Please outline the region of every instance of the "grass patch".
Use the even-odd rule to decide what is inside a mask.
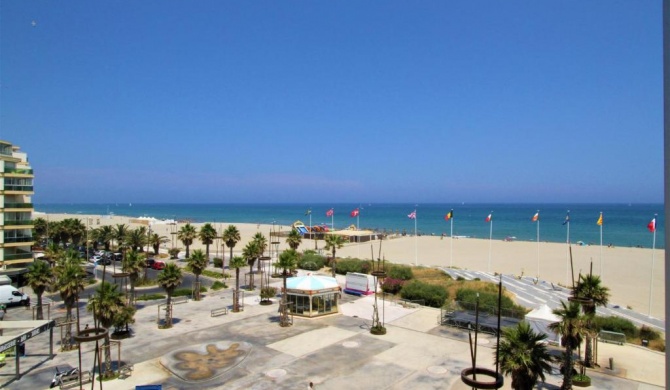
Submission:
[[[137,296],[135,300],[138,301],[143,301],[156,300],[165,299],[167,295],[163,294],[157,293],[154,293],[150,294],[144,294],[140,296]]]
[[[226,284],[218,280],[214,282],[210,288],[214,291],[217,291],[222,289],[227,288],[227,286]]]

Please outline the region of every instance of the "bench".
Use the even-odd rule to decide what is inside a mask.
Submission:
[[[211,310],[211,317],[214,317],[222,315],[227,315],[228,313],[228,308],[226,307],[220,307],[222,308],[218,308]]]
[[[76,374],[62,377],[60,383],[60,389],[68,389],[75,388],[79,387],[79,373]],[[81,371],[82,384],[86,384],[92,382],[92,376],[90,371]]]
[[[118,372],[120,378],[127,378],[131,376],[134,369],[134,365],[130,364],[126,364],[119,367]]]
[[[179,296],[181,297],[176,297],[171,300],[172,304],[178,304],[187,303],[189,299],[189,297],[185,296]]]
[[[617,332],[605,331],[600,331],[598,335],[598,339],[603,342],[616,344],[623,345],[626,343],[626,335],[622,333]]]

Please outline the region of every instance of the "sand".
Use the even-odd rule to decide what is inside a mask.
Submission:
[[[396,236],[383,241],[381,251],[383,258],[394,263],[429,266],[450,267],[536,277],[555,284],[570,285],[570,270],[567,244],[562,243],[530,242],[461,238],[454,238],[435,236]],[[658,249],[588,246],[571,246],[575,278],[580,273],[588,273],[592,264],[594,274],[601,275],[604,283],[611,291],[610,303],[631,308],[640,313],[649,313],[650,284],[653,285],[651,312],[652,317],[665,319],[665,250]],[[103,225],[126,224],[133,228],[149,225],[149,221],[120,216],[96,216],[57,214],[48,214],[49,221],[56,221],[68,218],[77,218],[93,229]],[[234,255],[238,255],[257,231],[269,236],[271,230],[287,232],[291,227],[285,226],[262,224],[234,223],[240,232],[241,239],[234,248]],[[337,251],[337,257],[355,257],[370,260],[372,250],[376,259],[379,250],[380,240],[358,244],[348,244]],[[184,223],[175,225],[153,222],[151,226],[152,231],[169,238],[169,242],[161,248],[165,251],[173,246],[185,249],[171,232],[176,232]],[[224,248],[227,262],[229,249],[222,247],[221,240],[217,240],[210,248],[210,255],[220,257]],[[298,250],[311,249],[315,247],[314,241],[305,239]],[[219,233],[230,224],[212,223]],[[205,249],[203,245],[196,239],[190,249]],[[279,250],[289,249],[283,238],[279,246]],[[318,248],[324,248],[324,241],[318,241]],[[47,215],[36,213],[35,217],[47,218]],[[192,223],[197,229],[204,223]],[[652,253],[654,263],[652,281]]]

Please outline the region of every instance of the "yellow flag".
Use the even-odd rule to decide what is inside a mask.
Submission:
[[[597,221],[597,225],[602,226],[603,222],[603,216],[601,212],[600,215]]]

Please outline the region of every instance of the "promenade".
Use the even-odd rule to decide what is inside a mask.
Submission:
[[[340,305],[341,314],[315,319],[294,318],[294,326],[283,328],[278,325],[277,303],[262,307],[255,292],[247,293],[243,312],[211,317],[210,312],[213,308],[232,305],[232,290],[206,293],[202,301],[192,301],[174,306],[174,328],[162,330],[157,328],[158,302],[145,303],[138,309],[132,329],[133,337],[122,340],[121,361],[134,366],[132,376],[102,383],[104,389],[134,389],[136,385],[160,384],[166,389],[305,389],[310,381],[319,389],[467,389],[460,379],[460,372],[471,365],[467,332],[438,324],[440,311],[432,308],[406,308],[388,301],[379,309],[386,321],[387,335],[375,336],[369,333],[372,315],[372,297],[362,298],[344,295]],[[593,382],[593,389],[663,389],[665,377],[665,355],[640,347],[629,345],[622,346],[599,343],[599,369],[587,371]],[[56,367],[77,367],[78,351],[58,352],[52,361],[48,359],[48,333],[27,341],[25,357],[21,358],[22,379],[13,381],[14,366],[11,358],[0,371],[0,387],[8,389],[47,389]],[[196,348],[207,344],[220,346],[239,345],[243,353],[232,363],[221,364],[211,379],[195,381],[184,379],[165,368],[175,363],[169,355],[174,350]],[[480,333],[478,341],[477,365],[493,369],[495,338]],[[95,344],[82,346],[82,370],[92,370]],[[20,307],[9,309],[5,320],[30,319],[30,311]],[[539,388],[558,389],[563,378],[556,372],[546,376],[548,381]],[[54,304],[51,317],[65,314],[62,305]],[[82,303],[82,324],[93,322]],[[615,370],[608,369],[610,357],[615,360]],[[508,376],[504,388],[509,388],[512,380]],[[60,334],[56,328],[53,339],[58,340]]]

